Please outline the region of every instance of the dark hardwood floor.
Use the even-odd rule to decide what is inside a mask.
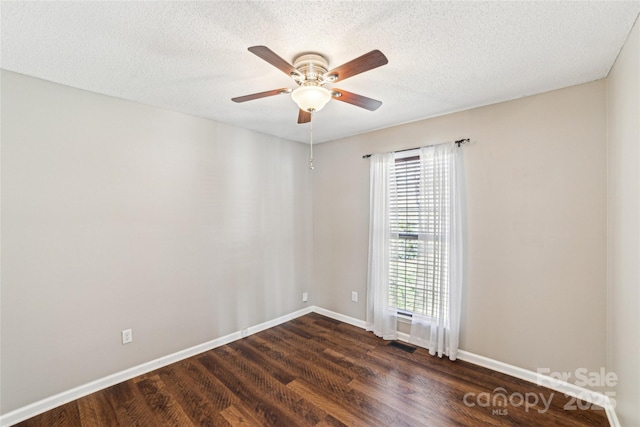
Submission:
[[[310,314],[281,325],[127,381],[69,403],[19,424],[25,426],[310,426],[604,426],[608,424],[604,410],[567,410],[563,408],[572,401],[560,393],[459,360],[454,362],[431,356],[421,348],[410,353],[357,328],[316,314]],[[501,406],[500,392],[509,399]]]

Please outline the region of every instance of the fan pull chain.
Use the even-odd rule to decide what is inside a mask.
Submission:
[[[313,170],[314,169],[313,158],[313,120],[311,116],[310,124],[310,150],[309,165],[309,169]],[[309,114],[313,115],[312,112]]]

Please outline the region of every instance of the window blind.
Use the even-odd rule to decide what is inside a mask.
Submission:
[[[429,158],[423,159],[418,155],[396,159],[390,183],[390,242],[389,273],[390,277],[389,292],[390,305],[401,312],[416,313],[431,317],[448,311],[447,295],[448,287],[447,261],[440,258],[448,256],[447,240],[448,220],[448,189],[441,195],[434,182],[449,179],[448,163],[443,161],[439,162]]]

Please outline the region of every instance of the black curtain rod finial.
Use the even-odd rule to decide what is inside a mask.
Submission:
[[[456,143],[459,148],[462,144],[464,144],[470,142],[470,139],[468,138],[465,139],[463,139],[455,141],[455,145]]]

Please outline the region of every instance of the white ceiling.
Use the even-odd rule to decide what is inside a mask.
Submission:
[[[388,56],[389,64],[340,82],[334,86],[384,102],[375,113],[334,100],[314,116],[314,142],[322,142],[416,120],[570,86],[606,77],[640,11],[640,2],[494,2],[294,1],[264,2],[228,1],[194,2],[46,2],[1,2],[1,68],[83,89],[174,110],[302,142],[308,142],[308,125],[297,125],[297,108],[288,95],[276,96],[239,104],[229,101],[232,97],[295,85],[285,74],[246,50],[249,46],[266,45],[290,63],[298,53],[314,51],[327,56],[331,69],[376,48]]]

